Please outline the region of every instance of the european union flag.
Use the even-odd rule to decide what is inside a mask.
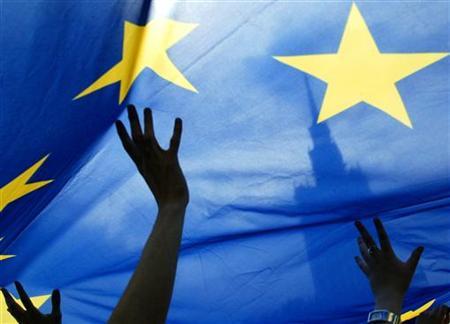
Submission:
[[[66,323],[105,323],[129,279],[154,220],[156,208],[148,189],[121,147],[113,126],[128,103],[153,108],[157,135],[167,142],[172,120],[178,116],[184,120],[184,134],[179,158],[187,177],[191,194],[168,323],[360,323],[373,306],[370,291],[352,256],[358,254],[352,221],[380,216],[391,235],[395,249],[403,259],[418,244],[426,247],[403,310],[414,310],[432,300],[450,302],[449,131],[449,3],[445,1],[421,2],[237,1],[36,1],[2,1],[1,47],[0,208],[0,284],[9,287],[14,280],[22,281],[38,306],[45,311],[52,288],[61,288],[63,318]],[[0,323],[12,323],[2,299],[0,306]]]

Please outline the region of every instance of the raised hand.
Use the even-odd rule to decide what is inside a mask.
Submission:
[[[60,307],[60,294],[59,290],[54,290],[52,294],[52,312],[49,314],[43,314],[33,305],[31,300],[20,283],[18,282],[14,282],[24,308],[19,305],[11,295],[7,289],[3,288],[1,289],[9,312],[16,320],[20,324],[57,324],[61,323],[61,319],[62,317]]]
[[[120,121],[116,123],[118,134],[125,149],[135,163],[154,195],[158,206],[158,213],[150,236],[145,245],[139,262],[123,294],[109,320],[110,324],[147,323],[161,324],[165,322],[171,299],[177,267],[178,253],[181,241],[185,214],[189,198],[188,190],[185,178],[179,164],[177,155],[180,144],[182,129],[182,123],[180,119],[176,119],[169,150],[163,150],[158,143],[154,134],[151,110],[147,108],[144,111],[144,132],[141,127],[136,110],[133,106],[128,106],[128,113],[131,130],[131,138],[128,134],[124,126]]]
[[[131,139],[125,127],[121,121],[116,122],[117,131],[124,148],[134,162],[153,193],[160,208],[170,205],[181,205],[186,206],[189,200],[189,194],[185,178],[180,167],[177,154],[180,144],[182,129],[182,120],[178,118],[175,121],[174,129],[168,150],[163,150],[156,139],[154,134],[152,114],[151,110],[147,107],[144,111],[144,131],[142,130],[136,110],[131,104],[128,108],[128,114],[131,130]]]
[[[423,313],[417,318],[416,323],[417,324],[448,324],[450,321],[450,309],[449,307],[445,305],[441,305],[441,306],[434,308],[430,309]]]
[[[380,249],[367,230],[360,221],[356,221],[355,225],[361,235],[357,240],[361,255],[355,257],[356,262],[368,279],[375,299],[377,309],[386,309],[395,313],[400,314],[404,296],[406,293],[414,274],[421,255],[423,251],[423,247],[416,248],[406,262],[402,262],[395,254],[393,250],[388,236],[380,220],[377,217],[374,222],[377,231],[380,244]]]

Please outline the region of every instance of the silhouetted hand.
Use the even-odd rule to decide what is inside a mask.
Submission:
[[[147,108],[144,111],[144,133],[141,127],[136,110],[133,106],[128,106],[128,113],[131,129],[131,139],[121,121],[116,122],[118,134],[125,149],[134,162],[150,188],[155,197],[158,207],[158,214],[154,223],[152,231],[144,247],[138,264],[122,296],[110,317],[108,323],[115,324],[165,323],[172,296],[177,266],[179,248],[181,243],[184,220],[189,197],[187,185],[177,157],[182,131],[182,119],[176,119],[173,133],[168,150],[162,150],[155,137],[151,110]]]
[[[145,129],[143,133],[136,110],[131,104],[128,108],[128,114],[131,130],[131,139],[128,134],[125,127],[121,121],[116,122],[117,130],[122,143],[125,149],[138,168],[154,195],[158,205],[160,208],[170,205],[181,205],[186,206],[189,199],[189,194],[185,178],[180,167],[177,154],[179,149],[182,130],[182,120],[178,118],[175,121],[174,129],[168,150],[163,150],[158,143],[155,137],[153,126],[152,113],[148,107],[144,111],[144,121]]]
[[[46,315],[41,313],[32,303],[29,297],[22,286],[19,282],[14,282],[24,308],[23,308],[16,302],[7,289],[3,288],[1,290],[3,294],[9,313],[16,319],[19,324],[60,324],[62,316],[60,309],[60,294],[59,290],[54,290],[52,293],[52,313]]]
[[[448,324],[450,320],[450,311],[449,307],[445,305],[442,305],[436,308],[430,309],[423,313],[417,318],[416,323],[417,324]]]
[[[388,236],[380,220],[377,217],[374,221],[378,235],[380,244],[380,248],[378,248],[372,237],[360,221],[356,221],[355,225],[362,236],[357,239],[361,255],[354,258],[360,268],[368,278],[375,300],[377,309],[386,309],[395,313],[400,314],[404,296],[408,289],[421,255],[423,251],[423,247],[419,247],[414,250],[408,260],[405,263],[398,259],[393,250]]]

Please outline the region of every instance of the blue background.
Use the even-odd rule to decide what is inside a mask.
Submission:
[[[234,2],[175,2],[169,11],[169,0],[152,3],[141,1],[2,1],[1,45],[0,186],[5,185],[49,152],[50,157],[31,180],[55,179],[53,183],[10,204],[0,215],[0,253],[18,255],[0,263],[0,284],[10,288],[13,280],[21,280],[31,295],[48,294],[54,288],[61,288],[65,323],[105,323],[139,259],[141,249],[153,225],[156,209],[150,192],[121,147],[112,124],[122,113],[127,102],[154,109],[157,136],[166,144],[176,115],[185,120],[180,159],[190,187],[191,200],[187,214],[173,300],[167,323],[356,323],[364,321],[373,304],[369,286],[352,259],[357,253],[354,219],[370,220],[375,214],[383,219],[398,254],[404,259],[415,246],[424,245],[426,249],[405,302],[405,311],[435,298],[444,303],[450,300],[449,135],[449,61],[448,57],[404,79],[397,85],[415,128],[411,130],[375,108],[362,103],[317,126],[316,120],[326,87],[325,83],[274,60],[271,56],[336,53],[352,2]],[[78,100],[71,100],[121,59],[124,20],[143,25],[156,16],[200,25],[168,52],[172,60],[198,90],[198,94],[184,90],[146,70],[136,80],[124,104],[118,105],[119,84],[111,85]],[[448,4],[444,2],[359,2],[358,6],[381,52],[390,53],[429,52],[450,52]]]

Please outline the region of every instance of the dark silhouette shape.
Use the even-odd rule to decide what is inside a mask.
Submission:
[[[300,109],[309,109],[311,116],[311,123],[308,129],[312,143],[309,153],[312,173],[315,183],[309,186],[300,185],[296,187],[294,193],[296,208],[303,228],[298,232],[303,238],[305,249],[303,259],[314,258],[322,254],[325,246],[333,247],[336,242],[336,236],[321,235],[320,240],[315,231],[306,230],[310,226],[317,226],[328,223],[338,223],[347,224],[355,219],[355,216],[364,218],[373,213],[374,206],[369,203],[374,198],[369,186],[369,180],[359,167],[349,167],[346,163],[340,149],[334,140],[327,122],[317,123],[320,107],[315,98],[310,82],[309,77],[304,75],[304,84],[305,100]],[[323,261],[309,263],[312,288],[321,290],[322,294],[330,294],[343,293],[340,283],[333,280],[326,279],[328,274]],[[296,320],[316,322],[323,319],[314,314],[306,315],[299,313]],[[345,264],[340,268],[334,269],[335,277],[348,276]],[[336,303],[342,307],[346,304],[346,300],[337,300]],[[329,307],[324,304],[323,307]]]
[[[373,295],[375,299],[375,309],[383,310],[387,310],[400,316],[404,297],[409,287],[424,248],[420,247],[416,248],[406,262],[402,262],[396,255],[392,247],[388,236],[380,220],[375,217],[374,222],[378,236],[380,247],[378,247],[371,235],[360,221],[356,221],[355,225],[361,235],[357,240],[361,256],[356,256],[355,260],[361,270],[366,276],[369,281]]]
[[[450,320],[450,308],[446,305],[441,305],[437,307],[435,307],[426,311],[419,316],[416,321],[416,324],[448,324]]]
[[[155,137],[151,110],[146,108],[144,112],[145,129],[142,130],[136,110],[133,106],[128,106],[128,113],[131,129],[131,139],[121,121],[116,121],[117,131],[125,150],[134,162],[153,194],[158,206],[158,214],[154,227],[142,253],[141,258],[124,293],[112,314],[109,323],[146,323],[157,324],[165,322],[171,299],[176,272],[178,255],[181,239],[185,213],[189,198],[189,194],[185,178],[179,164],[177,155],[180,143],[182,128],[182,121],[178,117],[175,122],[174,130],[169,149],[164,151],[158,143]]]
[[[359,167],[348,168],[345,163],[342,155],[336,143],[333,141],[330,130],[326,122],[317,124],[316,120],[320,109],[316,104],[307,76],[305,76],[305,86],[307,94],[307,105],[312,117],[312,121],[309,131],[313,142],[313,146],[309,153],[316,185],[313,187],[298,187],[295,193],[296,201],[301,202],[301,209],[306,209],[310,212],[320,212],[313,208],[323,208],[324,204],[317,203],[318,200],[326,202],[325,207],[328,210],[342,209],[345,214],[350,215],[356,212],[360,213],[369,210],[365,204],[360,203],[365,198],[369,198],[372,194],[369,187],[368,179]],[[307,203],[311,200],[311,204]]]
[[[61,299],[59,290],[54,290],[52,293],[52,312],[49,314],[42,314],[33,304],[31,300],[21,284],[19,282],[15,282],[16,289],[19,295],[24,308],[19,305],[11,295],[7,289],[3,288],[1,289],[7,306],[8,306],[8,311],[16,320],[20,324],[60,324],[62,319],[60,307],[60,299]]]

